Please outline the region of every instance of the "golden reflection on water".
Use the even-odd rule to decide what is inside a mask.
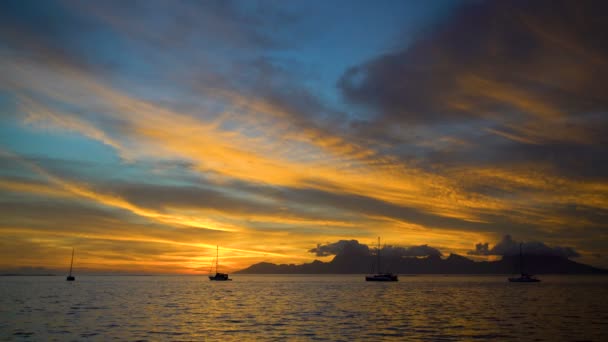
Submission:
[[[374,339],[415,340],[458,340],[481,339],[554,341],[559,340],[607,340],[608,323],[608,277],[561,276],[544,276],[541,284],[512,284],[501,276],[402,276],[398,283],[368,283],[359,275],[329,276],[273,276],[233,275],[233,282],[211,282],[202,277],[188,276],[128,277],[79,276],[76,282],[68,283],[61,277],[0,277],[0,339],[75,340],[86,338],[132,340],[142,339],[149,340],[253,340],[317,339],[332,340]]]

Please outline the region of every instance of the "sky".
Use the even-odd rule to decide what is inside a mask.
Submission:
[[[75,247],[75,269],[82,271],[207,274],[219,244],[221,270],[231,272],[261,261],[295,264],[332,258],[332,253],[314,253],[345,239],[373,245],[379,235],[384,243],[399,247],[459,254],[482,260],[500,257],[500,245],[522,241],[569,253],[577,261],[608,268],[608,27],[605,1],[116,1],[7,1],[0,2],[0,270],[23,269],[65,270]]]

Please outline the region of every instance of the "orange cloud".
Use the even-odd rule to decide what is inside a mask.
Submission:
[[[362,196],[405,208],[413,208],[430,215],[473,223],[490,223],[485,216],[513,212],[538,219],[539,226],[567,222],[542,208],[547,205],[573,202],[600,208],[608,207],[606,184],[601,183],[575,182],[552,176],[552,170],[533,165],[517,165],[512,168],[484,168],[475,166],[430,172],[393,157],[381,155],[375,151],[309,125],[302,129],[291,121],[293,117],[287,110],[258,99],[220,90],[207,94],[227,103],[224,112],[181,112],[137,98],[96,80],[89,74],[59,61],[52,69],[28,60],[16,60],[2,55],[0,66],[4,88],[15,91],[28,90],[19,100],[25,123],[76,132],[114,148],[123,159],[132,162],[149,159],[180,159],[190,161],[198,172],[222,185],[235,181],[301,189],[314,189],[334,194]],[[449,248],[461,250],[473,237],[483,242],[486,233],[458,233],[458,238],[449,238],[457,229],[439,232],[430,225],[424,227],[402,217],[397,219],[388,215],[367,215],[355,213],[353,222],[340,219],[330,220],[282,214],[272,215],[246,215],[200,209],[171,208],[161,211],[138,206],[119,196],[96,190],[94,186],[71,181],[52,174],[36,165],[12,156],[48,181],[46,185],[18,183],[2,180],[0,186],[8,191],[34,193],[45,196],[78,198],[109,207],[118,208],[167,227],[196,227],[233,233],[226,249],[227,266],[243,265],[229,259],[249,258],[262,252],[270,258],[308,258],[304,247],[320,238],[295,231],[286,234],[295,241],[285,242],[285,235],[263,230],[263,238],[256,238],[255,223],[302,227],[332,226],[323,238],[343,236],[337,229],[348,229],[351,235],[372,236],[383,230],[396,240],[407,233],[408,241],[431,243],[430,239]],[[533,143],[556,138],[585,143],[584,130],[565,131],[562,110],[514,87],[477,76],[461,78],[460,88],[465,95],[473,95],[523,111],[528,122],[512,122],[488,113],[480,113],[502,124],[513,132],[490,128],[489,132],[520,142]],[[122,124],[120,135],[93,119],[48,105],[39,98],[76,107]],[[493,196],[468,190],[468,188],[488,184],[506,193],[516,193],[525,187],[525,196]],[[214,244],[204,244],[148,239],[143,234],[137,241],[148,243],[166,243],[189,247],[211,248]],[[467,103],[460,94],[453,99],[460,109],[477,110],[474,103]],[[555,123],[552,130],[535,129],[547,123]]]

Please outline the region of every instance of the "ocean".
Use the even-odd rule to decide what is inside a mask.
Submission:
[[[175,341],[328,340],[334,341],[381,340],[458,341],[465,340],[581,341],[608,341],[608,276],[541,276],[542,283],[508,283],[505,276],[401,276],[398,283],[365,282],[363,275],[235,275],[232,282],[212,282],[202,276],[77,276],[75,282],[66,282],[65,277],[9,276],[0,278],[0,339],[41,341],[92,340],[171,340]]]

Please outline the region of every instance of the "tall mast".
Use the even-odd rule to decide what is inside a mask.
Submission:
[[[70,267],[69,276],[73,275],[72,274],[73,262],[74,253],[74,249],[73,247],[72,254],[72,255]]]
[[[219,245],[216,245],[216,273],[218,272],[219,260]]]
[[[381,272],[380,255],[380,237],[378,237],[378,241],[377,254],[378,273],[383,273]]]
[[[520,273],[523,274],[523,269],[524,271],[523,264],[523,258],[522,247],[523,243],[524,242],[520,243]]]

